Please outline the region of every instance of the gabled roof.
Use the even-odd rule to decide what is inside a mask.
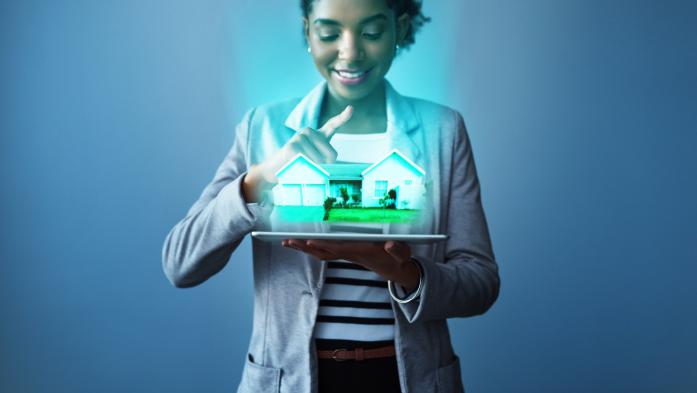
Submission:
[[[301,153],[299,153],[285,165],[275,173],[276,177],[280,177],[283,172],[299,161],[304,161],[331,180],[361,180],[369,172],[393,155],[398,156],[418,173],[425,176],[425,171],[405,156],[397,149],[393,149],[379,160],[372,165],[365,163],[343,164],[317,164]]]
[[[393,149],[381,159],[376,162],[361,172],[361,175],[364,176],[373,169],[378,166],[392,155],[396,155],[405,161],[409,165],[422,175],[425,175],[425,171],[408,158],[402,154],[399,150]]]
[[[328,178],[330,175],[327,171],[317,164],[301,153],[299,153],[285,165],[276,172],[275,175],[277,177],[281,176],[282,173],[293,165],[298,161],[305,161],[312,167],[316,169]]]
[[[362,171],[369,167],[372,164],[366,163],[351,163],[349,164],[321,164],[320,166],[326,170],[330,175],[330,180],[363,180],[361,175]]]

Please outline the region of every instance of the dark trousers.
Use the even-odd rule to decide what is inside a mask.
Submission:
[[[318,359],[319,393],[397,393],[401,392],[396,361],[395,357],[383,358],[358,361],[351,360],[343,361],[337,361],[330,359]]]

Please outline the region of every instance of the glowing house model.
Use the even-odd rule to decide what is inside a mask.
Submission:
[[[273,188],[274,204],[281,206],[322,206],[326,197],[333,197],[343,202],[340,189],[346,188],[350,204],[359,207],[381,207],[380,200],[384,199],[389,190],[395,190],[396,198],[394,202],[396,209],[422,209],[425,191],[424,184],[425,171],[396,149],[391,151],[378,161],[372,164],[317,164],[304,155],[299,154],[276,173],[278,184]]]

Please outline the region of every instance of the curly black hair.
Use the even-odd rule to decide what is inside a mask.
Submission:
[[[415,41],[415,34],[423,25],[431,20],[431,18],[424,15],[421,11],[422,5],[422,1],[416,0],[386,0],[388,6],[394,11],[396,16],[400,16],[406,12],[410,18],[410,25],[409,30],[402,42],[399,43],[400,47],[405,49],[412,45]],[[307,18],[312,8],[312,6],[315,0],[301,0],[300,5],[303,16]]]

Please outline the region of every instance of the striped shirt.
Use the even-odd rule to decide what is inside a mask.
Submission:
[[[327,262],[327,270],[324,284],[320,297],[320,301],[314,333],[315,339],[345,340],[366,342],[392,340],[394,336],[394,316],[387,287],[387,282],[375,273],[348,261],[339,260]]]

